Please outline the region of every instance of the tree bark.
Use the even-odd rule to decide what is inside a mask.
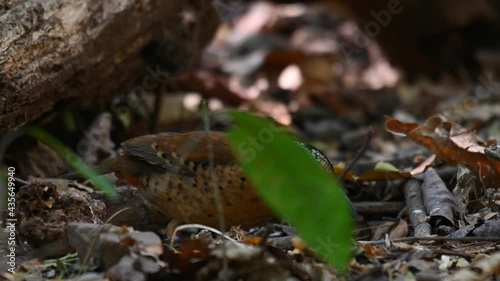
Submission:
[[[188,66],[193,62],[203,46],[210,39],[218,24],[219,19],[210,1],[202,0],[181,1],[151,0],[120,0],[112,1],[90,0],[11,0],[0,4],[0,136],[10,130],[32,121],[44,114],[53,110],[57,105],[75,104],[81,107],[97,102],[102,102],[114,95],[120,94],[143,84],[149,88],[158,86],[166,72],[172,73]]]

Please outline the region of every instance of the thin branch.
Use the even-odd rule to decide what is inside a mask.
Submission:
[[[220,192],[217,183],[217,176],[214,171],[215,157],[213,147],[212,139],[208,137],[209,143],[208,151],[209,161],[209,167],[211,180],[210,182],[213,188],[214,192],[215,202],[217,210],[220,231],[225,232],[225,220],[223,211],[223,207]],[[208,104],[208,100],[203,100],[202,106],[203,110],[204,128],[207,133],[210,133],[210,125]],[[227,273],[229,268],[228,261],[225,250],[226,248],[224,245],[223,249],[222,268],[222,273]]]
[[[344,178],[348,172],[352,169],[353,165],[358,161],[367,149],[370,142],[372,138],[373,133],[372,133],[371,129],[365,134],[365,139],[362,145],[358,150],[353,158],[344,169],[339,177],[340,180],[344,180]]]
[[[379,245],[388,243],[399,242],[413,242],[426,241],[447,242],[451,241],[460,242],[500,242],[500,237],[405,237],[403,238],[398,238],[390,240],[386,239],[379,240],[373,241],[357,241],[362,245]]]

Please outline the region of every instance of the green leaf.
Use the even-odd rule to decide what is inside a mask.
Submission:
[[[111,184],[97,173],[91,168],[83,162],[80,157],[69,148],[61,143],[60,141],[44,130],[40,128],[36,127],[26,127],[25,129],[27,134],[50,146],[59,154],[63,156],[65,160],[70,166],[81,174],[86,178],[91,179],[94,185],[100,190],[109,198],[113,198],[116,196],[116,192]]]
[[[56,138],[41,128],[32,126],[27,126],[11,132],[3,137],[0,142],[0,159],[2,159],[6,149],[10,143],[14,141],[19,137],[24,135],[28,135],[48,145],[64,158],[65,161],[74,169],[87,178],[91,179],[96,187],[104,193],[107,197],[111,199],[116,197],[116,193],[112,185],[81,160],[80,157],[69,148],[63,144]]]
[[[377,162],[377,163],[373,170],[375,171],[386,172],[399,172],[401,171],[390,163],[384,162]]]
[[[340,270],[344,270],[352,254],[352,219],[349,209],[349,205],[336,179],[322,167],[318,163],[306,150],[298,145],[295,139],[267,120],[242,112],[229,113],[236,125],[228,134],[228,140],[252,185],[276,214],[290,221],[309,245],[329,262]]]
[[[58,275],[62,278],[68,275],[68,271],[66,266],[61,259],[56,259],[56,263],[57,267],[60,272],[60,275]]]

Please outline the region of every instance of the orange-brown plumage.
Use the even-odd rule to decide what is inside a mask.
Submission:
[[[272,213],[254,192],[234,157],[230,147],[226,141],[225,134],[220,132],[191,132],[189,133],[163,133],[138,137],[122,143],[123,154],[117,158],[107,161],[95,168],[98,173],[105,173],[114,172],[117,176],[126,180],[138,187],[143,197],[153,206],[166,216],[178,221],[203,224],[211,226],[218,226],[217,207],[215,203],[214,188],[218,188],[221,200],[225,222],[227,226],[240,225],[246,228],[268,221],[273,217]],[[211,170],[210,159],[213,165]]]

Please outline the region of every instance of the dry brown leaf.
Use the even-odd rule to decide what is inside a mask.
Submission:
[[[376,240],[383,239],[386,233],[387,234],[390,230],[390,229],[394,227],[396,223],[393,221],[387,221],[377,226],[372,236],[372,240]]]
[[[355,175],[350,171],[345,175],[344,179],[352,181],[389,181],[401,179],[407,179],[414,175],[410,172],[402,171],[392,165],[393,164],[382,162],[378,162],[373,169],[362,173],[361,175]],[[337,175],[342,174],[344,168],[344,164],[334,165],[334,170]]]
[[[498,212],[490,212],[490,213],[484,216],[484,220],[489,220],[494,218],[498,218]]]
[[[397,225],[390,231],[389,235],[389,239],[393,239],[406,237],[408,234],[408,225],[406,221],[405,220],[401,220],[398,225]]]
[[[262,238],[260,237],[245,237],[241,242],[247,245],[256,246],[260,245],[262,241]]]
[[[459,207],[455,197],[448,189],[446,185],[432,167],[425,172],[424,180],[421,186],[422,197],[426,212],[430,217],[430,224],[436,228],[442,225],[454,226],[456,221],[455,220],[459,212]]]
[[[385,255],[387,250],[386,249],[385,247],[378,245],[364,245],[363,247],[365,251],[365,255],[368,257],[378,257],[383,256]]]
[[[482,177],[484,184],[488,187],[500,188],[500,162],[487,158],[484,153],[484,149],[494,142],[484,142],[478,139],[474,133],[459,125],[445,120],[438,116],[434,116],[429,118],[423,125],[412,123],[404,123],[390,117],[386,117],[386,122],[385,126],[387,131],[397,135],[407,136],[416,143],[425,147],[442,159],[452,165],[462,165],[466,167],[478,177]]]
[[[163,257],[164,261],[168,262],[171,268],[182,272],[192,270],[192,267],[197,263],[201,261],[208,261],[211,251],[208,247],[204,241],[197,239],[195,240],[191,239],[189,240],[185,240],[181,242],[181,252],[175,252],[171,249],[167,249]]]

